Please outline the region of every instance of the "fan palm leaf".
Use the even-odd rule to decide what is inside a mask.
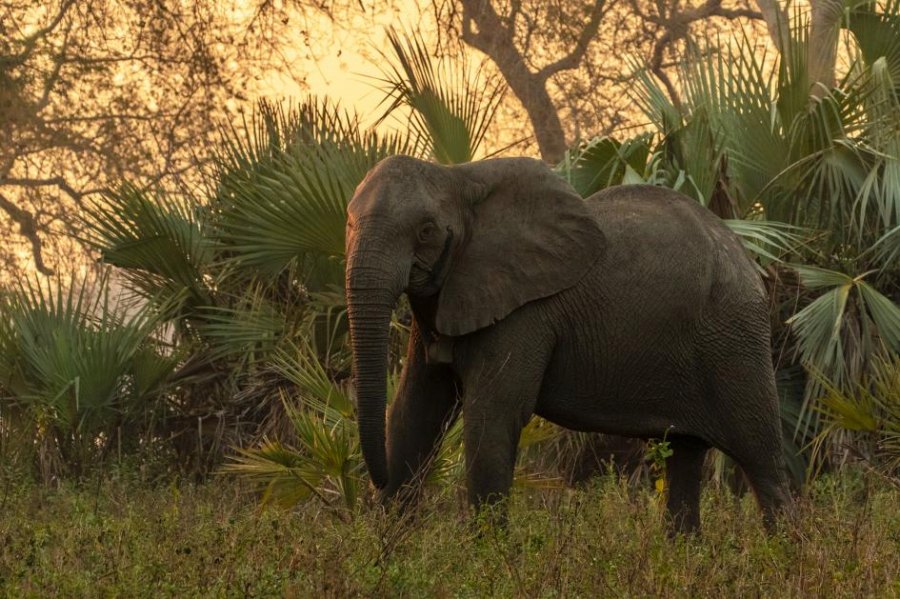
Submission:
[[[866,367],[886,352],[900,353],[900,307],[864,280],[871,272],[853,277],[844,273],[808,266],[797,266],[803,285],[810,290],[828,290],[788,320],[798,338],[798,350],[803,363],[843,390],[851,387],[861,379]],[[820,390],[815,378],[808,388],[803,408],[804,413],[810,409]]]
[[[102,199],[87,205],[83,218],[86,242],[99,251],[104,262],[119,268],[134,291],[146,298],[155,297],[160,302],[178,303],[187,300],[195,304],[210,303],[210,292],[203,278],[215,256],[215,244],[203,230],[202,212],[195,199],[162,193],[152,193],[124,183],[119,189]]]
[[[427,156],[442,164],[456,164],[471,161],[478,153],[506,90],[501,78],[487,73],[484,62],[474,67],[465,55],[451,62],[433,58],[421,35],[412,33],[401,34],[396,29],[389,29],[388,37],[394,56],[382,55],[388,65],[383,70],[387,107],[381,121],[401,107],[409,108],[409,120],[403,123],[414,133],[417,144]]]
[[[556,167],[556,171],[572,185],[581,196],[585,198],[600,190],[616,185],[647,182],[652,137],[650,134],[642,134],[621,142],[609,137],[597,138],[568,151],[561,162]]]
[[[220,184],[213,208],[218,229],[216,234],[227,254],[240,265],[272,273],[280,272],[292,262],[306,265],[306,275],[316,271],[322,284],[343,285],[341,260],[343,255],[347,204],[355,188],[371,167],[384,157],[404,152],[408,147],[399,135],[385,136],[363,129],[355,118],[331,103],[310,98],[300,105],[286,107],[262,103],[243,133],[233,130],[226,134],[222,149],[215,161]]]
[[[128,312],[110,302],[108,291],[96,294],[88,283],[48,286],[26,282],[21,285],[15,295],[3,303],[0,319],[8,325],[2,330],[0,363],[5,379],[0,385],[3,390],[4,402],[29,415],[34,423],[37,437],[53,445],[61,455],[63,466],[80,469],[114,438],[117,427],[135,424],[161,409],[164,404],[155,401],[164,390],[166,381],[177,364],[178,356],[161,353],[151,337],[160,324],[160,316],[149,308]],[[102,278],[97,285],[104,288]]]

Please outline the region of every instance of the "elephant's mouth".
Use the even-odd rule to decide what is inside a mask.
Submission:
[[[449,257],[453,245],[454,235],[452,228],[447,226],[447,234],[441,252],[432,265],[418,255],[414,256],[412,267],[410,273],[410,282],[409,287],[422,294],[432,294],[438,291],[446,275],[449,265]]]
[[[409,288],[412,290],[421,291],[431,286],[429,284],[432,280],[432,276],[433,268],[424,263],[420,262],[417,257],[416,260],[413,264],[410,273]]]

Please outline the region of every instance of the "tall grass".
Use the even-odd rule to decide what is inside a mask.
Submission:
[[[313,502],[290,511],[259,507],[236,486],[222,481],[205,486],[175,485],[151,488],[113,481],[81,488],[66,485],[57,492],[18,486],[7,495],[0,517],[0,596],[99,596],[159,597],[208,596],[366,597],[522,597],[593,596],[624,597],[891,597],[900,593],[900,519],[896,516],[900,491],[879,479],[852,471],[839,478],[825,476],[811,485],[794,522],[785,522],[777,535],[765,536],[752,497],[737,498],[727,491],[708,490],[701,499],[703,535],[667,540],[662,523],[663,509],[653,492],[633,493],[618,479],[604,476],[583,492],[530,491],[513,497],[509,530],[483,529],[471,522],[456,489],[429,494],[413,516],[401,518],[368,508],[351,520],[323,513]]]

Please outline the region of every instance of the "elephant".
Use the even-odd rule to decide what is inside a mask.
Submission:
[[[534,413],[568,429],[644,438],[666,438],[674,454],[667,461],[667,510],[672,531],[698,531],[701,472],[707,449],[716,448],[731,456],[745,471],[768,527],[789,502],[771,351],[767,299],[759,273],[737,236],[717,217],[695,201],[675,191],[645,184],[605,188],[585,200],[545,163],[531,158],[499,158],[447,167],[406,156],[390,156],[376,164],[357,187],[347,208],[346,293],[361,451],[372,482],[384,498],[416,486],[449,425],[462,413],[468,499],[478,509],[499,503],[510,493],[520,433]],[[404,292],[412,311],[411,333],[398,389],[387,416],[386,379],[391,313]]]

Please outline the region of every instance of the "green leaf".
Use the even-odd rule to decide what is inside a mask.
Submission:
[[[332,285],[343,286],[342,264],[347,204],[354,190],[372,166],[385,157],[407,151],[406,142],[399,136],[385,137],[362,128],[354,117],[327,102],[311,98],[299,106],[277,106],[262,102],[242,134],[233,130],[225,134],[222,148],[215,160],[219,189],[211,208],[216,216],[218,239],[237,265],[270,273],[278,273],[293,263],[303,265],[303,279],[318,278],[320,288]]]
[[[614,185],[646,183],[642,175],[647,169],[647,162],[650,155],[651,135],[643,134],[626,140],[621,143],[609,137],[600,137],[569,151],[556,169],[576,190],[583,197],[587,197],[598,191]]]
[[[865,309],[877,327],[879,336],[888,348],[895,352],[900,354],[900,307],[867,283],[859,281],[857,285]]]
[[[799,274],[803,285],[810,289],[819,289],[824,287],[847,286],[848,288],[854,284],[854,279],[847,274],[809,265],[793,264],[792,266]]]
[[[487,74],[485,61],[473,68],[466,55],[457,56],[453,62],[432,57],[422,36],[417,33],[401,34],[391,27],[388,31],[388,37],[394,57],[381,53],[387,65],[383,68],[387,108],[379,123],[402,107],[409,109],[410,117],[402,119],[404,126],[414,132],[419,143],[428,148],[423,152],[441,164],[457,164],[472,161],[476,155],[496,114],[505,91],[503,80],[497,76]]]
[[[88,203],[82,218],[86,233],[85,241],[100,251],[102,260],[122,270],[132,289],[146,298],[155,297],[161,302],[179,304],[186,299],[194,303],[210,303],[210,293],[203,276],[214,259],[215,244],[203,231],[202,212],[195,198],[163,193],[151,193],[128,184],[124,184],[115,191],[100,199]]]
[[[740,237],[746,249],[758,257],[777,262],[781,262],[784,256],[797,253],[806,243],[804,235],[808,234],[804,230],[787,224],[772,221],[752,220],[722,220],[726,225]]]
[[[2,402],[33,423],[36,444],[61,456],[57,468],[79,471],[101,457],[121,428],[134,426],[163,412],[165,405],[160,400],[167,388],[166,382],[178,362],[178,356],[163,354],[153,336],[160,324],[159,314],[148,307],[136,310],[110,301],[106,279],[64,285],[58,280],[47,283],[23,281],[16,292],[0,304],[0,366],[5,378],[0,383]],[[44,476],[58,476],[64,472],[44,472]]]

